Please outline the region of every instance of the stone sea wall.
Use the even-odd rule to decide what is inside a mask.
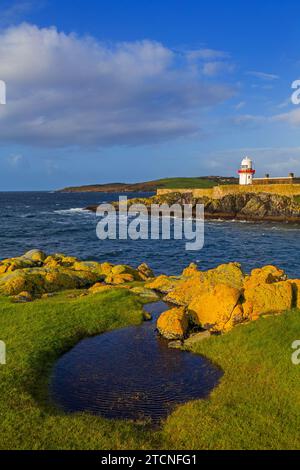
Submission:
[[[232,194],[255,193],[262,193],[275,194],[285,196],[296,196],[300,195],[300,184],[264,184],[260,185],[259,184],[255,185],[249,185],[245,186],[237,185],[224,185],[216,186],[212,188],[204,189],[157,189],[157,195],[159,196],[168,194],[174,192],[182,194],[191,193],[195,198],[208,197],[214,199],[220,199],[227,195]]]

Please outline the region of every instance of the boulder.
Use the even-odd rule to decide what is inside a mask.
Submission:
[[[102,283],[97,283],[95,284],[89,288],[89,292],[93,294],[101,293],[111,289],[114,287],[110,285],[100,284]]]
[[[143,280],[148,280],[146,279],[154,278],[154,274],[150,267],[145,263],[142,263],[142,264],[138,266],[137,270],[140,276]]]
[[[150,301],[154,301],[159,300],[159,295],[158,297],[157,293],[152,290],[151,289],[140,286],[135,287],[131,288],[131,292],[149,300]]]
[[[290,309],[293,307],[293,285],[291,281],[283,281],[271,283],[272,284],[266,283],[256,284],[248,280],[245,287],[244,295],[245,301],[243,305],[244,315],[251,320],[257,319],[259,316],[271,314],[280,313]]]
[[[173,290],[166,296],[165,300],[178,305],[189,305],[195,297],[199,302],[199,297],[218,284],[223,284],[241,290],[243,286],[244,279],[244,275],[239,263],[229,263],[218,266],[217,268],[202,272],[197,270],[188,268],[189,277],[187,277],[178,282]]]
[[[237,307],[241,296],[241,291],[238,289],[225,284],[218,284],[192,300],[188,307],[194,322],[198,325],[205,329],[221,332],[230,330],[234,324],[240,323],[243,319],[242,311],[241,307]]]
[[[126,283],[133,282],[135,279],[133,275],[131,274],[123,273],[125,274],[112,274],[105,277],[105,281],[107,284],[116,285],[120,285]]]
[[[12,298],[12,301],[15,303],[24,303],[31,302],[33,299],[30,293],[26,291],[24,291],[20,293]]]
[[[298,279],[294,280],[291,280],[292,285],[293,289],[293,306],[299,309],[300,309],[300,280]]]
[[[267,284],[271,284],[273,283],[287,280],[287,277],[284,271],[275,266],[269,265],[264,267],[252,270],[251,275],[246,277],[244,283],[244,288],[246,289],[252,287],[250,286],[255,286]]]
[[[166,294],[167,293],[173,291],[179,281],[178,277],[171,276],[169,277],[165,275],[161,275],[150,281],[145,284],[146,287]]]
[[[43,263],[47,257],[47,256],[43,251],[36,249],[34,249],[29,251],[24,254],[24,257],[29,259],[33,261]]]
[[[188,277],[193,276],[197,273],[199,272],[198,267],[195,263],[191,263],[188,267],[184,269],[182,273],[182,277]]]
[[[185,308],[181,307],[176,307],[161,314],[157,322],[157,328],[160,334],[164,337],[171,340],[176,340],[183,339],[188,331],[189,323],[189,318]]]
[[[211,337],[211,335],[210,331],[206,330],[204,331],[203,331],[191,334],[184,342],[184,345],[185,347],[189,347]]]

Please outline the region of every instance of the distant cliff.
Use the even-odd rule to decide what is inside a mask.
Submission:
[[[166,203],[170,205],[177,203],[181,205],[186,204],[192,204],[194,208],[198,204],[204,204],[205,218],[210,219],[239,220],[260,221],[296,222],[300,223],[300,203],[297,198],[293,198],[274,194],[256,193],[229,194],[220,199],[214,199],[206,197],[196,198],[190,193],[185,194],[174,192],[163,195],[155,196],[148,198],[135,198],[128,201],[129,205],[136,203],[144,203],[149,209],[152,204],[159,204]],[[95,211],[97,206],[91,206],[86,209]]]

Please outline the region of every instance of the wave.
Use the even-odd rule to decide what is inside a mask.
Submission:
[[[54,213],[62,215],[66,215],[67,214],[71,215],[75,213],[75,214],[79,213],[86,213],[84,214],[92,213],[88,210],[83,208],[69,208],[71,209],[67,209],[55,210]]]

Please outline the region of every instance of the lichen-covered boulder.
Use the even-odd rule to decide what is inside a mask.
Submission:
[[[244,274],[239,263],[229,263],[221,265],[216,268],[206,271],[199,271],[189,267],[187,272],[189,276],[184,278],[177,283],[174,289],[171,290],[166,297],[165,300],[178,305],[189,305],[196,296],[198,299],[212,287],[222,284],[241,290],[243,286],[244,278]]]
[[[178,277],[171,276],[161,275],[150,281],[145,284],[146,287],[160,292],[165,294],[172,291],[175,288],[179,281]]]
[[[137,270],[140,276],[143,280],[147,280],[148,279],[154,278],[154,274],[152,270],[146,263],[142,263],[142,264],[138,266]]]
[[[234,325],[243,321],[243,311],[240,305],[241,290],[226,284],[217,284],[216,286],[212,287],[197,297],[193,298],[188,307],[189,310],[194,322],[203,328],[214,331],[227,331],[233,327]]]
[[[293,286],[291,281],[284,281],[269,283],[256,284],[249,281],[247,281],[244,293],[245,302],[243,303],[244,315],[250,320],[256,319],[262,315],[281,313],[292,308],[293,306]]]
[[[300,279],[295,279],[297,280],[293,280],[289,281],[292,283],[293,290],[294,306],[295,307],[299,309],[300,309]]]
[[[244,288],[246,289],[252,286],[255,286],[267,284],[271,284],[273,283],[287,280],[287,277],[284,271],[275,266],[269,265],[263,267],[252,270],[251,275],[246,277],[244,283]]]
[[[159,299],[159,297],[156,292],[148,288],[140,286],[135,287],[131,288],[131,292],[149,300],[150,301],[160,300]]]
[[[184,269],[182,273],[182,277],[188,277],[193,276],[199,272],[198,267],[195,263],[191,263],[188,267]]]
[[[33,299],[30,293],[26,291],[22,291],[24,292],[20,292],[18,295],[14,296],[13,295],[12,301],[15,303],[24,303],[31,302]]]
[[[49,268],[64,267],[72,267],[78,260],[76,257],[68,256],[62,253],[57,253],[47,257],[44,261],[44,265]]]
[[[133,282],[135,279],[133,275],[131,274],[124,273],[122,274],[112,274],[105,277],[105,281],[107,284],[116,285],[120,285],[126,283]]]
[[[170,340],[178,340],[184,338],[188,330],[189,324],[189,318],[185,308],[181,307],[176,307],[161,314],[157,321],[157,328],[160,334],[164,337]]]
[[[92,287],[89,288],[89,293],[95,294],[104,292],[112,289],[113,287],[114,286],[99,283],[95,283]]]
[[[34,249],[27,252],[23,255],[24,257],[29,259],[33,261],[43,263],[47,257],[47,256],[43,251],[36,249]]]
[[[12,272],[19,269],[31,268],[37,266],[37,262],[27,258],[23,256],[19,257],[6,259],[0,262],[0,274],[9,273],[7,272]]]

